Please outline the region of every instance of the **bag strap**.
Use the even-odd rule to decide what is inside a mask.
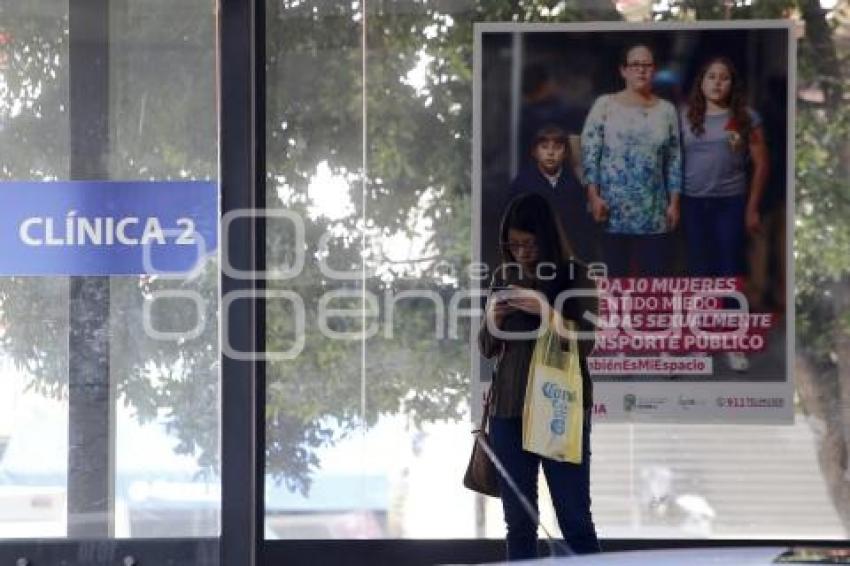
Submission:
[[[579,355],[577,335],[578,331],[578,326],[573,320],[567,319],[565,324],[568,334],[569,344],[571,352],[573,352],[575,356]]]
[[[491,379],[491,384],[484,401],[481,423],[477,431],[472,432],[487,431],[488,420],[490,412],[490,404],[492,399],[493,391],[493,382]],[[495,377],[495,370],[494,372],[494,379]]]
[[[505,350],[505,345],[503,342],[495,365],[492,371],[490,385],[487,391],[484,401],[481,421],[478,428],[472,431],[473,433],[482,432],[487,432],[488,420],[490,413],[490,406],[493,399],[495,382],[498,372],[499,365]]]
[[[490,403],[491,393],[488,389],[488,393],[484,403],[482,414],[482,418],[481,423],[479,429],[483,431],[487,427],[490,409]]]

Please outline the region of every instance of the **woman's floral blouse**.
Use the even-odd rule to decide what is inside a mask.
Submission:
[[[596,100],[585,122],[581,137],[584,183],[597,185],[610,210],[606,229],[609,233],[628,234],[654,234],[667,232],[666,210],[670,193],[680,193],[682,180],[682,163],[677,112],[671,103],[661,99],[651,108],[622,105],[611,95],[603,95]]]

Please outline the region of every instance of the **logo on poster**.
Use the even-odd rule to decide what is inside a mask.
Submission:
[[[543,386],[543,395],[552,402],[553,408],[553,413],[550,425],[551,432],[557,435],[563,435],[566,431],[566,423],[568,407],[567,403],[575,402],[576,398],[575,392],[567,390],[552,382],[545,382]]]
[[[668,402],[668,398],[656,397],[639,397],[634,394],[626,394],[623,398],[623,407],[625,412],[648,411],[654,411],[660,409],[660,407]]]

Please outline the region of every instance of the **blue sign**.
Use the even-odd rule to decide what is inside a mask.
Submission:
[[[61,182],[0,182],[0,276],[23,275],[81,275],[186,274],[201,266],[204,260],[217,249],[218,216],[218,190],[216,182],[178,181],[151,182],[137,181],[65,181]]]

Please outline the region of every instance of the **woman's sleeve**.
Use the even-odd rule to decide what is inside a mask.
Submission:
[[[479,350],[482,356],[486,358],[491,358],[500,353],[503,345],[501,340],[493,336],[488,328],[486,316],[486,307],[485,309],[485,314],[482,318],[478,334],[478,340]],[[488,288],[492,288],[495,278],[495,274]],[[489,296],[487,300],[489,301]]]
[[[492,358],[500,352],[502,346],[501,341],[493,336],[490,332],[487,326],[486,315],[482,320],[478,335],[478,340],[479,350],[482,356],[486,358]]]
[[[668,193],[680,193],[682,189],[682,153],[680,139],[680,129],[678,117],[676,112],[672,105],[670,105],[668,115],[668,137],[665,154],[665,176],[666,188]]]
[[[604,97],[599,97],[593,105],[586,119],[581,135],[581,147],[583,178],[583,182],[588,185],[593,184],[598,186],[601,182],[600,164],[604,141]]]

